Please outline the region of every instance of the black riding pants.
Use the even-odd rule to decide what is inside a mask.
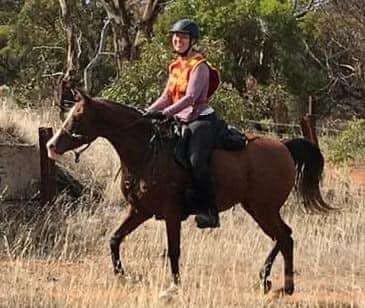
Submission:
[[[188,129],[190,137],[188,144],[188,155],[192,169],[193,184],[192,188],[194,192],[196,202],[201,210],[206,210],[210,208],[215,208],[215,196],[211,171],[211,158],[214,146],[215,146],[215,140],[217,125],[217,118],[215,113],[211,113],[211,114],[200,116],[195,120],[185,125],[184,129]]]

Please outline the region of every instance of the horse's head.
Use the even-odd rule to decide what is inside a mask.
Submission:
[[[67,98],[68,107],[72,106],[72,107],[58,132],[47,142],[48,156],[52,159],[57,159],[59,155],[61,155],[67,151],[75,149],[85,144],[89,144],[98,137],[94,123],[96,112],[92,105],[93,103],[90,97],[78,90],[69,86],[64,83],[62,88],[59,94],[59,99],[60,105]]]

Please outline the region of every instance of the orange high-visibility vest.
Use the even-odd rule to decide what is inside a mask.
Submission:
[[[170,64],[169,69],[169,78],[168,91],[173,103],[177,102],[180,99],[186,94],[188,84],[190,75],[198,65],[204,62],[208,65],[210,73],[209,76],[209,82],[208,97],[209,99],[218,87],[220,83],[219,73],[216,69],[211,66],[201,54],[198,54],[188,59],[179,58]]]

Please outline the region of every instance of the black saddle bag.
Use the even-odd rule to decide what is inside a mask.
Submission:
[[[242,133],[236,128],[234,126],[228,125],[223,120],[219,120],[223,122],[221,123],[220,128],[217,134],[216,144],[216,148],[222,149],[230,151],[237,151],[242,150],[245,148],[247,140],[246,136]]]

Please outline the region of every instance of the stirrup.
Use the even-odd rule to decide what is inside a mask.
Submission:
[[[195,220],[197,224],[197,227],[202,229],[207,228],[216,228],[220,227],[220,225],[218,213],[215,215],[211,212],[213,211],[209,211],[208,213],[201,213],[197,215],[196,214]]]

